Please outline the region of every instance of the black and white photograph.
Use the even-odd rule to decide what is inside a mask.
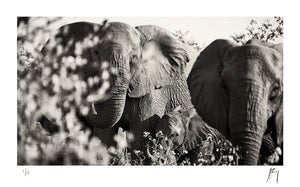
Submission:
[[[163,18],[144,18],[140,17],[122,18],[109,18],[21,17],[17,17],[18,33],[17,69],[18,103],[18,165],[180,165],[283,165],[284,152],[283,147],[283,50],[284,18],[275,17],[265,17]],[[205,30],[193,23],[210,23]],[[231,27],[227,28],[223,26],[230,23]],[[205,33],[210,36],[204,41]]]
[[[299,69],[298,57],[299,29],[299,12],[297,3],[278,0],[253,0],[249,1],[229,0],[183,0],[111,0],[62,1],[12,0],[1,3],[1,41],[0,50],[2,55],[1,82],[1,133],[0,186],[41,186],[45,187],[62,186],[141,186],[145,187],[236,186],[283,186],[300,184],[298,180],[299,150]]]

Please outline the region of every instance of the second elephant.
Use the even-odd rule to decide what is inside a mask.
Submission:
[[[241,164],[250,165],[254,165],[258,163],[259,155],[264,135],[271,134],[272,140],[276,145],[282,147],[283,139],[283,112],[282,108],[283,102],[283,49],[282,44],[274,44],[262,42],[254,40],[250,41],[244,45],[239,45],[227,40],[216,40],[203,50],[196,61],[188,78],[188,82],[193,104],[199,114],[206,122],[220,131],[235,145],[240,146],[242,153]]]

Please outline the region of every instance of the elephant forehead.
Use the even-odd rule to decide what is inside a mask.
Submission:
[[[268,47],[255,45],[243,45],[245,46],[234,47],[228,51],[226,55],[224,65],[227,66],[231,66],[232,72],[235,75],[249,76],[249,78],[260,77],[260,78],[269,79],[273,80],[282,78],[282,59],[278,52]]]
[[[105,34],[104,40],[106,43],[108,42],[121,44],[123,47],[126,46],[133,48],[138,48],[138,47],[140,44],[140,33],[135,29],[129,25],[124,23],[118,22],[111,22],[108,27],[106,31],[106,36]]]

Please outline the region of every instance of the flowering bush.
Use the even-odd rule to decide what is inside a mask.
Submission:
[[[244,44],[249,40],[254,39],[265,42],[270,42],[283,39],[283,18],[281,17],[273,17],[275,18],[265,19],[261,24],[256,21],[252,19],[249,24],[250,25],[246,27],[246,33],[240,34],[236,34],[230,37],[237,43],[240,44]]]
[[[196,40],[192,35],[191,37],[190,31],[186,31],[184,32],[180,30],[176,30],[178,31],[175,31],[174,36],[180,41],[192,47],[195,51],[199,52],[204,48],[204,44],[200,45],[196,42]]]
[[[202,142],[199,146],[192,150],[172,150],[173,145],[171,140],[170,140],[160,131],[158,131],[153,138],[148,132],[143,133],[147,141],[146,146],[146,156],[142,155],[144,159],[142,160],[147,160],[148,164],[155,165],[237,165],[240,158],[239,149],[233,146],[229,143],[224,141],[219,140],[218,144],[214,145],[213,141],[210,135],[208,135],[208,138]]]
[[[96,63],[88,59],[86,54],[90,48],[97,44],[100,39],[96,33],[102,29],[104,33],[105,21],[102,28],[96,27],[82,40],[75,41],[67,32],[63,32],[61,38],[57,37],[55,43],[46,45],[49,49],[44,48],[42,51],[47,51],[44,56],[39,49],[45,39],[38,38],[39,33],[49,32],[36,24],[45,18],[28,19],[26,23],[21,21],[18,26],[18,49],[17,53],[18,67],[17,87],[18,103],[18,164],[109,164],[109,155],[105,147],[102,145],[100,140],[94,137],[90,138],[90,131],[81,131],[82,125],[78,117],[79,112],[83,115],[87,114],[90,108],[91,103],[106,98],[109,87],[109,77],[112,71],[108,66],[108,62],[100,65]],[[35,120],[45,114],[50,117],[51,123],[39,123]],[[58,19],[49,19],[47,23],[50,25]],[[63,43],[66,38],[74,42]]]

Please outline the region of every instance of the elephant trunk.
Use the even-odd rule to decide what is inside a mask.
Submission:
[[[261,146],[262,137],[259,135],[253,133],[247,132],[243,132],[245,133],[235,133],[234,136],[236,136],[235,140],[233,140],[233,142],[235,145],[239,145],[241,152],[241,158],[239,162],[240,165],[256,165],[258,162],[259,155],[259,151]]]
[[[259,153],[262,141],[263,135],[267,127],[267,117],[266,110],[267,112],[264,96],[264,88],[254,84],[244,86],[240,86],[242,90],[234,90],[231,94],[230,119],[229,117],[231,139],[234,145],[238,145],[240,149],[241,153],[241,158],[238,164],[245,165],[255,165],[258,163]]]
[[[113,48],[113,53],[105,52],[105,54],[112,54],[107,57],[111,67],[115,67],[115,73],[112,77],[112,86],[110,92],[110,99],[104,102],[94,103],[94,107],[97,114],[92,114],[88,116],[90,121],[94,127],[103,129],[111,127],[115,125],[120,119],[123,113],[125,105],[127,90],[129,83],[129,59],[125,58],[123,51],[118,48],[117,50]]]

